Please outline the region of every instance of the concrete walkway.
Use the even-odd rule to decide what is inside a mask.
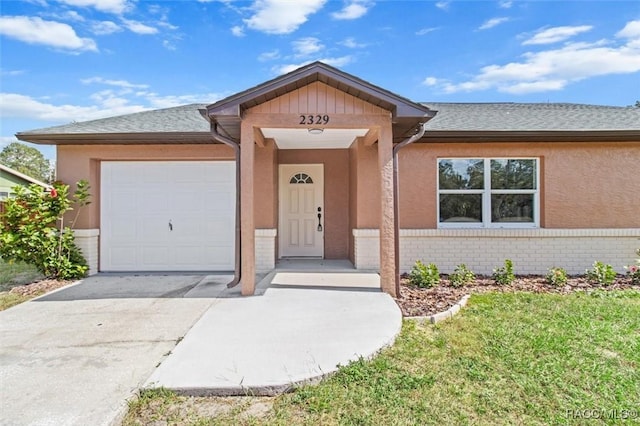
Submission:
[[[256,296],[245,298],[221,298],[216,301],[147,381],[145,387],[166,387],[185,394],[200,395],[270,395],[285,391],[297,384],[314,381],[359,357],[370,357],[383,347],[392,343],[400,330],[402,321],[400,310],[390,296],[379,291],[379,275],[350,271],[296,272],[283,270],[268,275],[259,285]],[[202,291],[206,286],[200,285],[193,292]]]

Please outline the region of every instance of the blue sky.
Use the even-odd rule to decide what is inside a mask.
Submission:
[[[15,132],[195,102],[210,103],[318,59],[415,101],[468,102],[563,102],[626,106],[640,99],[640,1],[469,1],[267,0],[239,1],[225,0],[157,1],[137,0],[3,0],[0,4],[0,148],[13,141]],[[48,158],[56,156],[53,147],[39,147]]]

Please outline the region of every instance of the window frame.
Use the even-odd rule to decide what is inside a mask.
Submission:
[[[502,228],[519,229],[534,229],[540,227],[540,158],[527,156],[519,157],[479,157],[475,156],[469,157],[462,157],[453,156],[436,158],[436,200],[437,209],[436,213],[437,227],[444,229],[450,228],[459,229],[498,229]],[[535,189],[491,189],[491,160],[533,160],[535,167]],[[440,164],[441,160],[483,160],[483,180],[484,184],[482,189],[440,189]],[[440,222],[440,198],[441,194],[482,194],[482,220],[478,222]],[[533,194],[533,222],[492,222],[492,213],[491,196],[495,194]]]

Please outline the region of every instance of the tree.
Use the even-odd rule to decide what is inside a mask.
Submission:
[[[0,163],[1,163],[13,169],[43,182],[50,183],[52,175],[50,162],[43,155],[38,149],[29,146],[18,142],[13,142],[4,148],[0,153]]]

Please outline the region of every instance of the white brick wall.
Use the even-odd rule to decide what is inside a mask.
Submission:
[[[620,273],[624,273],[623,266],[634,262],[636,249],[640,248],[640,229],[402,229],[400,233],[400,267],[402,272],[408,272],[416,260],[435,263],[442,273],[451,273],[457,264],[464,263],[473,271],[480,274],[491,274],[494,268],[502,265],[506,258],[513,259],[516,274],[544,274],[551,267],[556,266],[565,268],[569,274],[582,274],[597,260],[610,264]],[[379,234],[377,229],[353,229],[355,255],[355,265],[357,269],[379,269]]]
[[[267,272],[273,270],[275,267],[275,240],[277,233],[277,229],[255,229],[255,250],[256,272]]]
[[[88,275],[93,275],[98,272],[99,250],[99,229],[78,229],[74,231],[76,245],[79,247],[88,264],[89,268]]]

